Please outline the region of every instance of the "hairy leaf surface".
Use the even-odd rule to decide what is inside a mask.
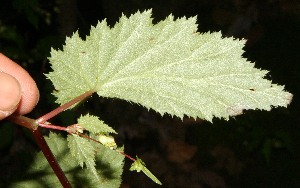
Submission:
[[[82,127],[91,132],[95,134],[98,133],[113,133],[117,134],[115,130],[106,124],[98,118],[98,117],[87,114],[88,115],[81,116],[78,120],[78,124]]]
[[[250,63],[242,57],[245,41],[232,38],[223,38],[220,32],[210,33],[197,33],[196,17],[188,18],[182,18],[175,20],[172,15],[155,25],[152,24],[151,11],[146,11],[142,13],[138,12],[128,18],[123,15],[115,26],[110,28],[105,21],[99,22],[97,26],[92,29],[84,42],[76,32],[71,38],[67,38],[63,51],[52,49],[50,60],[53,71],[46,75],[53,83],[57,91],[55,95],[58,103],[63,103],[89,90],[95,90],[100,96],[123,99],[134,102],[153,109],[161,114],[168,113],[182,118],[185,115],[196,118],[197,117],[211,121],[214,116],[227,119],[231,116],[241,114],[244,109],[259,109],[270,110],[272,106],[287,106],[293,98],[291,94],[284,91],[284,87],[275,84],[264,78],[268,72],[254,67],[254,63]]]
[[[68,135],[67,142],[68,140],[68,146],[70,149],[71,154],[77,161],[79,165],[83,168],[84,164],[85,164],[88,170],[97,178],[98,178],[98,175],[96,171],[95,165],[95,154],[93,146],[90,141],[77,135],[73,134],[72,135]]]
[[[66,141],[65,138],[51,132],[49,136],[45,138],[55,156],[62,169],[66,175],[73,187],[106,188],[116,188],[120,186],[121,182],[121,175],[123,170],[123,166],[124,156],[110,149],[105,147],[100,144],[96,144],[93,146],[96,151],[96,167],[98,175],[98,178],[91,174],[87,168],[82,168],[78,166],[78,162],[71,154]],[[26,172],[21,173],[21,177],[16,177],[16,179],[6,183],[4,187],[15,188],[13,187],[32,188],[40,187],[47,188],[57,188],[61,187],[61,185],[43,154],[40,151],[35,157],[34,163],[30,167]]]

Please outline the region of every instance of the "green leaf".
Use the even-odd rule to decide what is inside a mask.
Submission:
[[[76,32],[71,38],[67,38],[62,51],[52,49],[50,60],[53,71],[46,75],[53,83],[57,92],[54,93],[58,103],[64,103],[89,90],[96,90],[99,96],[123,99],[134,102],[153,109],[161,114],[168,113],[182,118],[185,115],[196,118],[197,117],[211,121],[214,116],[227,119],[231,116],[242,114],[244,109],[259,109],[270,110],[272,106],[287,106],[292,98],[292,94],[284,91],[284,87],[274,84],[265,78],[267,71],[254,68],[254,64],[242,57],[245,41],[232,38],[223,38],[220,32],[210,33],[197,33],[196,17],[188,18],[182,18],[175,20],[172,15],[155,25],[152,24],[151,9],[142,13],[138,12],[128,18],[123,15],[118,23],[112,28],[108,26],[105,20],[99,23],[96,27],[92,27],[89,35],[84,42]]]
[[[78,124],[82,127],[91,132],[95,134],[100,133],[113,133],[117,134],[115,130],[106,124],[98,118],[98,117],[87,114],[88,115],[81,116],[78,120]]]
[[[142,172],[146,175],[152,180],[156,183],[160,185],[162,185],[162,183],[147,169],[144,162],[139,158],[136,155],[136,160],[132,164],[129,170],[132,171],[136,170],[138,172],[142,171]]]
[[[96,171],[95,165],[95,156],[94,149],[90,141],[75,134],[71,134],[73,135],[68,135],[67,139],[68,143],[68,147],[70,148],[71,155],[75,158],[80,166],[83,167],[84,165],[85,164],[88,170],[97,178],[98,178],[98,175]]]
[[[88,169],[79,167],[77,161],[73,155],[71,154],[65,139],[59,135],[50,132],[50,136],[45,138],[65,174],[72,185],[72,187],[106,188],[118,188],[121,183],[121,175],[123,170],[123,166],[124,156],[112,150],[105,147],[100,144],[93,145],[95,151],[96,147],[96,157],[95,159],[98,178],[91,174]],[[34,158],[34,162],[26,172],[20,172],[21,177],[15,177],[15,180],[9,180],[9,182],[6,182],[5,187],[13,188],[15,187],[30,188],[41,187],[46,188],[61,187],[61,185],[46,159],[40,151]]]

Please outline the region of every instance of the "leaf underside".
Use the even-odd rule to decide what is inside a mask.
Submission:
[[[51,50],[50,61],[53,71],[46,75],[53,83],[57,92],[53,93],[57,98],[57,102],[62,104],[87,91],[94,90],[102,97],[118,98],[137,103],[163,114],[167,113],[181,118],[185,115],[195,118],[197,117],[211,121],[213,117],[228,118],[242,113],[243,109],[259,109],[270,110],[272,106],[288,106],[293,95],[285,91],[283,86],[279,86],[264,78],[268,71],[254,68],[254,64],[242,57],[245,41],[232,38],[223,38],[220,32],[210,33],[197,33],[196,17],[189,18],[185,17],[175,20],[172,14],[164,20],[154,25],[152,24],[151,9],[142,13],[138,12],[128,18],[123,15],[115,26],[110,28],[105,21],[99,22],[96,27],[92,27],[89,35],[84,42],[76,32],[71,38],[67,38],[63,50]]]

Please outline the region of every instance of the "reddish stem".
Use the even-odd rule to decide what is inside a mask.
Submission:
[[[17,115],[13,114],[7,118],[10,121],[17,124],[25,127],[31,130],[36,130],[38,128],[38,124],[36,120],[20,115]]]
[[[75,133],[78,135],[84,138],[94,141],[94,142],[102,144],[102,143],[97,140],[96,140],[81,133]],[[117,149],[114,149],[114,150],[128,158],[133,161],[136,161],[136,159],[135,159],[122,151]]]
[[[46,128],[59,130],[66,131],[71,134],[73,133],[69,131],[69,127],[63,127],[54,125],[50,123],[46,123],[46,121],[57,115],[63,111],[67,109],[78,102],[79,102],[90,96],[96,91],[92,90],[91,90],[79,96],[57,108],[35,120],[19,115],[13,115],[8,118],[10,121],[23,126],[30,129],[36,141],[53,170],[64,188],[71,188],[71,186],[69,182],[64,173],[57,162],[54,156],[39,130],[38,127],[42,127]],[[78,132],[74,133],[77,134],[82,137],[89,139],[98,143],[100,143],[100,142],[85,135]],[[134,161],[136,160],[130,156],[119,150],[115,150],[119,153],[125,156],[131,160]]]
[[[39,124],[44,123],[48,120],[60,113],[67,109],[78,102],[79,102],[90,96],[95,92],[94,90],[90,90],[75,98],[59,107],[44,115],[37,119],[37,123]]]
[[[123,155],[133,161],[133,162],[137,160],[135,159],[122,151],[118,150],[116,150],[117,152]]]
[[[36,120],[20,115],[16,115],[14,114],[10,116],[7,119],[12,122],[30,129],[37,143],[47,160],[50,165],[64,188],[72,188],[68,180],[60,167],[50,149],[43,136],[40,132],[38,128],[38,124]]]
[[[50,165],[58,178],[60,182],[64,188],[72,188],[71,184],[69,182],[64,173],[57,162],[53,154],[50,149],[43,136],[38,129],[35,130],[31,130],[34,137],[37,143],[47,160]]]
[[[67,127],[64,127],[51,124],[46,124],[40,123],[38,126],[45,128],[51,129],[64,131],[68,131]]]

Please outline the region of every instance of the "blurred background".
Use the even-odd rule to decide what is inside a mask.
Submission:
[[[69,0],[60,1],[56,0],[41,1],[37,0],[15,0],[7,1],[1,0],[0,11],[0,52],[17,62],[28,71],[37,82],[41,95],[39,104],[28,117],[36,118],[56,107],[54,103],[55,98],[51,94],[53,87],[43,74],[51,70],[47,59],[51,48],[61,48],[67,36],[78,30],[83,39],[89,32],[91,25],[95,26],[99,20],[106,18],[110,26],[114,25],[123,12],[127,17],[138,10],[153,9],[154,23],[162,20],[171,13],[176,17],[198,16],[199,32],[220,31],[226,36],[248,39],[243,56],[256,63],[256,67],[271,71],[269,78],[278,84],[285,85],[286,90],[294,94],[293,101],[288,108],[275,108],[271,112],[259,111],[246,111],[243,115],[227,120],[214,119],[213,124],[199,119],[195,120],[186,118],[182,120],[168,116],[161,117],[153,111],[149,111],[140,106],[115,99],[105,99],[94,96],[80,108],[76,109],[75,113],[67,111],[52,121],[62,125],[72,124],[80,114],[88,111],[92,114],[98,115],[108,124],[117,130],[116,140],[119,145],[125,145],[125,152],[133,156],[139,155],[151,170],[163,183],[163,187],[211,188],[240,187],[258,188],[271,187],[300,187],[300,106],[299,97],[300,87],[299,83],[300,79],[300,4],[298,0],[226,0],[222,1],[214,0],[128,0],[124,1],[116,0],[87,0],[83,1]],[[29,132],[22,127],[13,125],[5,121],[0,121],[0,181],[4,179],[8,180],[24,166],[20,159],[26,157],[26,153],[31,153],[38,150]],[[122,188],[146,187],[159,187],[144,175],[128,171],[130,163],[126,160],[123,176]]]

